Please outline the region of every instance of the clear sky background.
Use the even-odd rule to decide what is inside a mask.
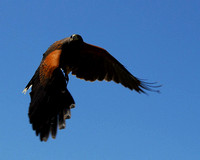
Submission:
[[[81,160],[158,160],[200,160],[200,84],[199,64],[200,58],[200,0],[194,0],[64,0],[37,0],[33,1],[21,0],[0,0],[0,43],[1,47],[0,70],[1,75],[0,80],[0,159],[5,160]],[[124,65],[133,74],[150,82],[157,82],[162,85],[161,94],[150,92],[148,96],[137,93],[112,82],[97,82],[91,83],[78,79],[70,75],[70,81],[68,87],[76,102],[76,108],[72,110],[72,118],[68,120],[66,129],[58,131],[56,140],[50,139],[45,143],[40,141],[33,131],[28,118],[28,110],[30,99],[29,94],[23,95],[22,91],[36,70],[46,49],[55,41],[69,36],[75,33],[82,35],[85,42],[100,46],[106,49]]]

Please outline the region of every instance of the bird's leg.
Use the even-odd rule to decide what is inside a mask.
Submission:
[[[69,81],[68,73],[65,69],[61,68],[61,70],[64,75],[65,79],[67,81],[67,85]]]
[[[65,80],[67,81],[67,85],[69,81],[68,73],[66,69],[62,69],[63,72],[65,76]]]
[[[67,82],[68,85],[69,79],[69,78],[68,74],[65,73],[65,78]]]

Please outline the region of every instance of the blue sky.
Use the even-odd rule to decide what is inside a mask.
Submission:
[[[200,125],[200,99],[199,86],[200,32],[200,1],[196,0],[121,0],[84,0],[62,0],[58,1],[46,0],[27,1],[23,0],[0,0],[0,28],[1,36],[0,40],[1,48],[0,71],[1,75],[0,82],[0,102],[1,106],[0,119],[0,159],[31,160],[35,159],[50,160],[58,159],[63,160],[91,160],[122,160],[126,159],[149,160],[200,160]],[[29,94],[23,95],[22,91],[36,70],[46,49],[55,41],[75,33],[81,34],[85,42],[100,46],[106,49],[124,65],[131,73],[140,78],[146,79],[151,82],[155,81],[162,85],[161,94],[153,93],[146,95],[138,94],[112,82],[97,82],[91,83],[78,79],[70,75],[70,81],[68,87],[76,102],[76,108],[72,110],[72,118],[68,120],[66,129],[58,132],[56,140],[49,139],[47,143],[42,143],[32,130],[27,116],[30,99]]]

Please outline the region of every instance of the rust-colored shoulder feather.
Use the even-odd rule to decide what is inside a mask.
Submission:
[[[47,81],[51,78],[55,69],[59,67],[60,62],[60,58],[61,52],[63,50],[58,49],[53,51],[44,58],[46,59],[43,59],[39,67],[39,74],[40,82],[42,85],[46,85]]]

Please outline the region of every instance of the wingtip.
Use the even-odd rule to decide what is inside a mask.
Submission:
[[[157,85],[156,86],[157,82],[151,83],[143,81],[141,81],[140,87],[148,91],[160,93],[160,91],[161,90],[157,89],[154,88],[159,88],[163,85]],[[148,95],[145,91],[141,89],[141,92],[147,94]]]

